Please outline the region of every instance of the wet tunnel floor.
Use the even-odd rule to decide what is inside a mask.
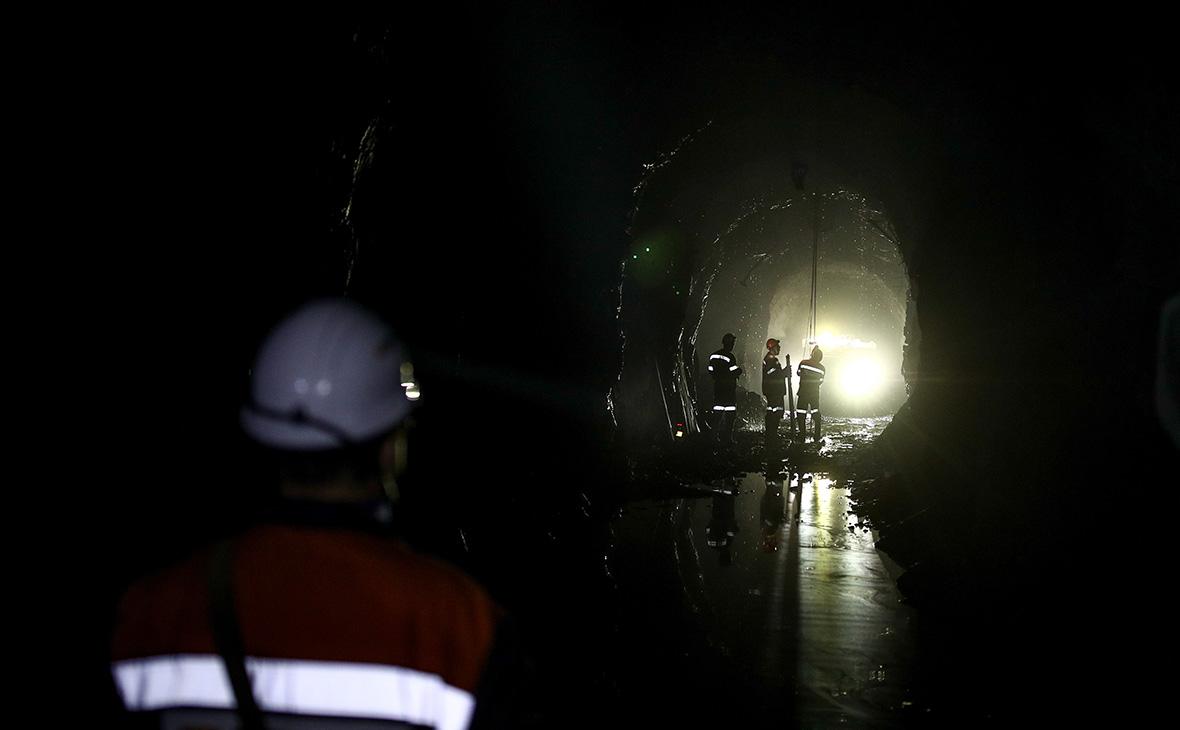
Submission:
[[[1127,628],[1142,624],[1142,607],[1128,601],[1111,556],[1099,545],[1082,542],[1030,563],[1022,578],[1008,580],[1002,563],[982,580],[964,570],[943,594],[920,594],[904,602],[896,582],[902,571],[876,546],[878,536],[857,513],[874,507],[872,482],[884,474],[871,444],[890,419],[832,419],[822,446],[777,450],[768,463],[757,431],[740,432],[735,458],[717,458],[697,442],[683,445],[626,485],[631,498],[591,512],[588,498],[577,511],[558,512],[545,551],[512,551],[496,562],[520,577],[534,612],[524,617],[538,658],[540,710],[569,727],[994,727],[1000,724],[1061,726],[1062,718],[1121,717],[1140,708],[1132,646],[1120,641]],[[533,555],[540,572],[519,571],[518,555]],[[1107,585],[1094,566],[1115,577]]]
[[[903,603],[895,585],[896,569],[874,546],[875,535],[862,525],[850,506],[848,486],[828,471],[798,469],[788,463],[784,474],[776,463],[768,470],[690,485],[696,495],[627,504],[614,522],[614,573],[621,599],[620,640],[648,651],[631,651],[621,680],[646,702],[650,721],[677,722],[694,727],[720,722],[787,727],[901,727],[920,710],[911,693],[913,610]],[[853,449],[881,431],[885,419],[834,419],[820,457]],[[830,458],[818,458],[811,465],[836,464]]]

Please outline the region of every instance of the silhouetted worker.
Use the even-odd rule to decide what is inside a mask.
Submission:
[[[496,723],[498,682],[506,664],[506,635],[501,611],[477,584],[453,567],[419,555],[387,533],[392,509],[385,493],[404,458],[404,423],[411,406],[400,375],[404,352],[390,329],[369,311],[343,300],[322,300],[304,306],[274,328],[260,349],[252,371],[250,400],[241,411],[242,428],[272,457],[282,492],[262,523],[130,588],[121,603],[112,648],[112,671],[122,702],[138,723],[171,727],[393,727],[463,728]]]
[[[767,400],[765,423],[765,429],[766,441],[768,446],[777,441],[778,427],[784,413],[785,406],[786,384],[787,372],[778,358],[781,350],[779,340],[772,338],[767,340],[767,353],[764,357],[762,391]]]
[[[818,346],[812,350],[811,356],[801,362],[797,370],[800,380],[796,410],[797,428],[801,441],[806,439],[806,421],[808,413],[812,414],[813,440],[818,441],[821,436],[820,387],[823,381],[826,369],[821,363],[824,354]]]
[[[779,549],[781,542],[781,526],[784,521],[785,500],[782,479],[768,474],[765,478],[765,490],[760,503],[760,522],[762,529],[762,539],[761,548],[763,552],[775,552]]]
[[[720,493],[715,493],[712,499],[712,508],[710,520],[706,526],[706,542],[709,547],[719,551],[719,565],[726,566],[732,564],[732,558],[731,547],[739,528],[735,515],[735,507],[737,484],[735,482],[728,485],[728,490]]]
[[[712,409],[714,417],[717,443],[728,446],[733,443],[732,437],[737,408],[736,401],[736,386],[737,378],[742,372],[732,351],[736,338],[732,333],[726,333],[722,339],[723,348],[711,354],[707,368],[713,379],[713,404]]]

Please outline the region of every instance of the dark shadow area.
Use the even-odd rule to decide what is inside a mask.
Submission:
[[[666,716],[654,699],[675,693],[678,655],[707,646],[692,617],[690,581],[645,593],[617,582],[611,563],[675,550],[677,512],[661,514],[665,530],[624,547],[611,522],[629,501],[677,495],[671,467],[725,472],[694,448],[709,390],[696,369],[725,331],[739,328],[753,378],[775,312],[794,311],[795,278],[807,260],[807,194],[829,195],[830,285],[865,298],[847,314],[849,337],[879,325],[905,375],[884,411],[897,413],[874,449],[880,472],[852,492],[888,554],[906,571],[898,585],[921,618],[915,683],[950,726],[1001,716],[1149,718],[1164,680],[1134,658],[1172,633],[1155,596],[1166,535],[1159,523],[1178,458],[1156,417],[1153,392],[1160,309],[1178,285],[1177,85],[1163,32],[1141,18],[982,18],[942,9],[903,19],[892,8],[851,15],[803,7],[715,12],[477,5],[366,18],[202,19],[105,46],[100,67],[78,59],[72,181],[90,192],[71,214],[101,232],[63,244],[61,289],[79,352],[100,362],[68,376],[68,397],[90,405],[82,426],[84,475],[108,486],[81,489],[79,541],[87,546],[65,589],[80,624],[87,705],[110,707],[104,652],[115,598],[128,581],[248,522],[268,489],[236,423],[252,352],[268,325],[308,296],[345,293],[386,315],[409,346],[422,392],[398,516],[406,539],[471,571],[517,617],[536,669],[531,702],[546,725],[591,727]],[[808,161],[804,192],[789,174],[796,160]],[[636,627],[666,623],[649,641]],[[755,511],[767,493],[739,496]],[[739,685],[717,664],[718,686]]]

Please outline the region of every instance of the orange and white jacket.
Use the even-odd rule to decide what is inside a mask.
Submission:
[[[251,529],[233,542],[232,587],[246,666],[255,700],[266,717],[320,718],[323,725],[361,720],[392,727],[467,728],[478,714],[489,675],[503,613],[473,580],[446,564],[415,553],[404,544],[374,531],[335,524],[327,525],[303,524],[268,524]],[[210,617],[210,548],[168,571],[135,584],[122,599],[113,640],[112,673],[125,706],[138,719],[158,718],[166,726],[187,713],[229,715],[236,704],[224,663],[216,648]]]

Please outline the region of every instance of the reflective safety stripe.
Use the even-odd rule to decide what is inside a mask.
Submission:
[[[437,675],[394,666],[358,663],[248,658],[246,663],[256,699],[262,711],[290,714],[392,720],[449,730],[459,730],[469,725],[476,702],[470,693],[448,685]],[[171,655],[115,662],[113,666],[115,680],[126,707],[133,711],[150,711],[176,707],[231,709],[237,706],[221,658],[215,655]]]
[[[729,370],[732,371],[740,369],[740,367],[736,365],[734,365],[730,367]]]
[[[714,371],[714,367],[711,365],[709,365],[707,369],[709,372],[713,372]]]
[[[772,412],[775,411],[781,411],[785,409],[781,407],[768,407],[767,410]]]
[[[812,371],[823,375],[826,371],[810,366],[804,365],[800,365],[801,369]]]
[[[723,410],[728,411],[736,411],[736,406],[727,406],[723,407]]]
[[[725,410],[725,406],[713,406],[712,410],[715,411],[721,411]]]
[[[714,354],[710,356],[710,360],[720,359],[728,362],[732,362],[732,358],[728,356],[720,354]]]

